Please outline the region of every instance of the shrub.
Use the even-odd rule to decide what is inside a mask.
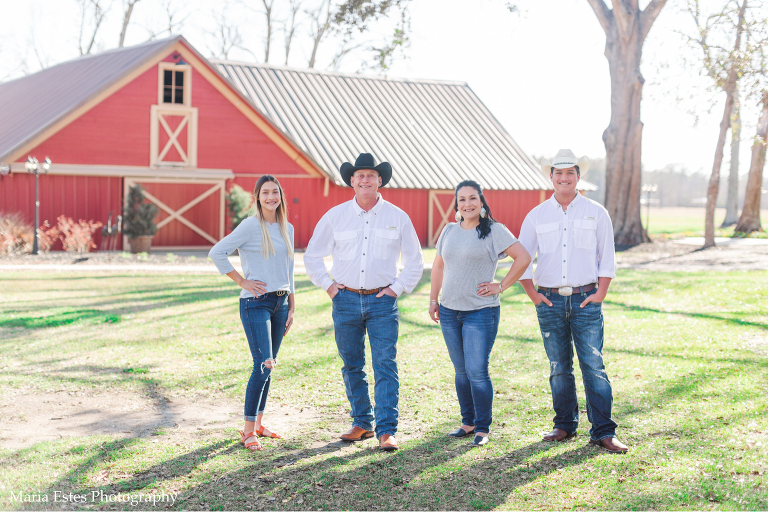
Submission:
[[[157,231],[157,225],[154,220],[160,210],[153,204],[145,202],[145,197],[141,185],[137,184],[130,187],[123,211],[123,220],[122,233],[130,238],[135,238],[139,236],[149,236],[154,235]]]
[[[71,253],[83,253],[87,252],[92,248],[96,248],[93,238],[94,234],[103,224],[99,222],[80,220],[76,223],[72,219],[62,215],[58,217],[58,228],[63,245],[64,250]]]
[[[232,229],[234,230],[244,219],[248,217],[253,201],[252,194],[250,194],[238,185],[234,185],[225,196],[230,219],[232,223]]]
[[[8,214],[0,213],[0,255],[5,255],[15,253],[30,252],[33,244],[34,234],[32,226],[28,224],[24,221],[19,213]]]
[[[42,226],[38,229],[38,240],[39,250],[43,252],[49,252],[53,246],[60,238],[61,233],[57,226],[50,226],[47,219]]]

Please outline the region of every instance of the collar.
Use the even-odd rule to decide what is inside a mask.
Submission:
[[[576,197],[572,200],[568,206],[568,208],[571,208],[575,206],[582,200],[581,194],[578,190],[576,193]],[[562,208],[560,204],[556,199],[554,193],[550,198],[550,200],[554,206],[562,211]]]
[[[380,193],[377,193],[377,202],[374,207],[369,211],[377,214],[383,205],[384,201]],[[367,212],[360,207],[355,198],[352,198],[351,202],[356,216],[360,216]]]

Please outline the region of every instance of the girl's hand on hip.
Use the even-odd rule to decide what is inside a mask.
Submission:
[[[289,310],[287,320],[285,326],[285,330],[284,335],[287,335],[289,330],[293,323],[294,319],[294,312],[293,310]]]
[[[254,281],[245,279],[240,282],[240,287],[252,293],[256,296],[262,295],[266,293],[266,284],[260,281]]]
[[[429,313],[430,317],[435,323],[439,323],[440,318],[439,317],[439,305],[437,304],[431,304],[429,309]]]

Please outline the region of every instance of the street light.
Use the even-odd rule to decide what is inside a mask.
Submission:
[[[649,233],[650,204],[651,197],[651,193],[656,192],[659,187],[655,184],[642,184],[642,192],[647,193],[647,213],[646,228],[646,232]]]
[[[39,245],[39,204],[39,174],[46,174],[50,168],[51,162],[50,158],[46,157],[42,164],[33,156],[28,156],[28,159],[25,164],[25,167],[28,172],[35,175],[35,233],[32,254],[37,256]]]

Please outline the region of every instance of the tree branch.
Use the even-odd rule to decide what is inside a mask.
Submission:
[[[614,21],[614,16],[603,0],[586,0],[592,8],[606,34],[610,31],[612,22]]]
[[[641,32],[641,40],[644,40],[648,34],[653,24],[661,11],[667,2],[667,0],[652,0],[640,14]]]

